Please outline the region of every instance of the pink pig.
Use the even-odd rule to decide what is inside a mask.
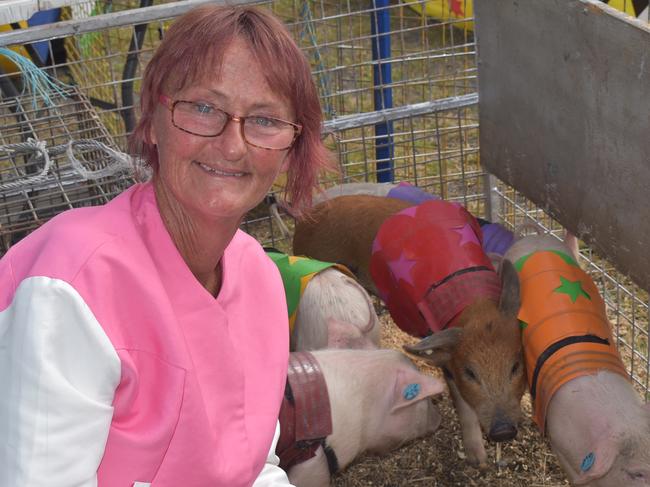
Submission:
[[[321,350],[312,352],[322,370],[327,386],[331,408],[332,432],[326,439],[325,446],[334,453],[339,469],[343,469],[363,452],[385,453],[411,440],[434,432],[440,424],[440,415],[431,398],[444,390],[444,384],[440,379],[421,373],[405,355],[395,350],[383,349],[379,350]],[[297,487],[326,487],[330,485],[330,470],[323,447],[319,447],[314,457],[290,468],[288,473],[291,483]]]
[[[291,339],[292,350],[315,350],[325,348],[343,348],[370,349],[378,347],[380,336],[379,320],[370,297],[363,287],[354,279],[333,267],[320,272],[309,281],[301,298]]]
[[[545,432],[549,438],[551,446],[567,476],[573,485],[597,487],[650,487],[650,407],[643,403],[629,380],[619,374],[606,370],[601,370],[591,375],[584,375],[573,379],[560,386],[551,399],[546,412],[546,423]],[[568,236],[563,242],[549,235],[536,235],[522,238],[511,247],[503,259],[513,262],[536,251],[550,250],[565,253],[578,261],[577,242],[574,236]],[[522,309],[526,308],[526,300],[522,299]]]

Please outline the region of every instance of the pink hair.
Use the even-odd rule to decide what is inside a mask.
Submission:
[[[246,40],[261,66],[266,70],[265,77],[271,89],[291,102],[296,122],[304,128],[289,152],[289,167],[283,197],[288,210],[298,216],[311,202],[312,191],[317,185],[318,174],[325,169],[332,169],[331,158],[321,139],[322,112],[318,95],[307,60],[281,21],[265,10],[253,7],[207,5],[196,8],[183,15],[172,24],[145,70],[141,91],[141,117],[130,138],[131,150],[140,154],[154,170],[158,170],[158,154],[155,146],[148,138],[159,95],[177,92],[195,82],[212,77],[220,70],[224,52],[235,38]]]

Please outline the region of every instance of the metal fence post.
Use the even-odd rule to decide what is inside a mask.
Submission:
[[[372,44],[374,91],[374,106],[377,111],[392,107],[392,87],[391,63],[387,61],[391,56],[390,21],[389,0],[373,0],[373,10],[371,17]],[[377,164],[377,182],[390,182],[394,181],[393,166],[394,147],[392,138],[393,130],[393,121],[388,121],[375,124],[375,141]]]

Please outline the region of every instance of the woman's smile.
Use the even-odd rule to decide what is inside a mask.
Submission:
[[[246,172],[237,171],[223,168],[216,168],[203,163],[198,161],[192,161],[196,164],[204,171],[212,176],[216,176],[229,177],[239,178],[247,175]]]

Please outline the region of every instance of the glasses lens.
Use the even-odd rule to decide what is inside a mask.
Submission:
[[[295,136],[295,129],[293,125],[289,123],[275,118],[258,116],[250,116],[245,119],[244,126],[244,131],[246,139],[252,144],[262,147],[274,149],[283,149],[289,147],[293,141]]]
[[[228,119],[226,113],[208,104],[191,102],[179,101],[174,105],[173,116],[173,121],[176,126],[182,129],[197,135],[208,136],[214,136],[221,133]]]

